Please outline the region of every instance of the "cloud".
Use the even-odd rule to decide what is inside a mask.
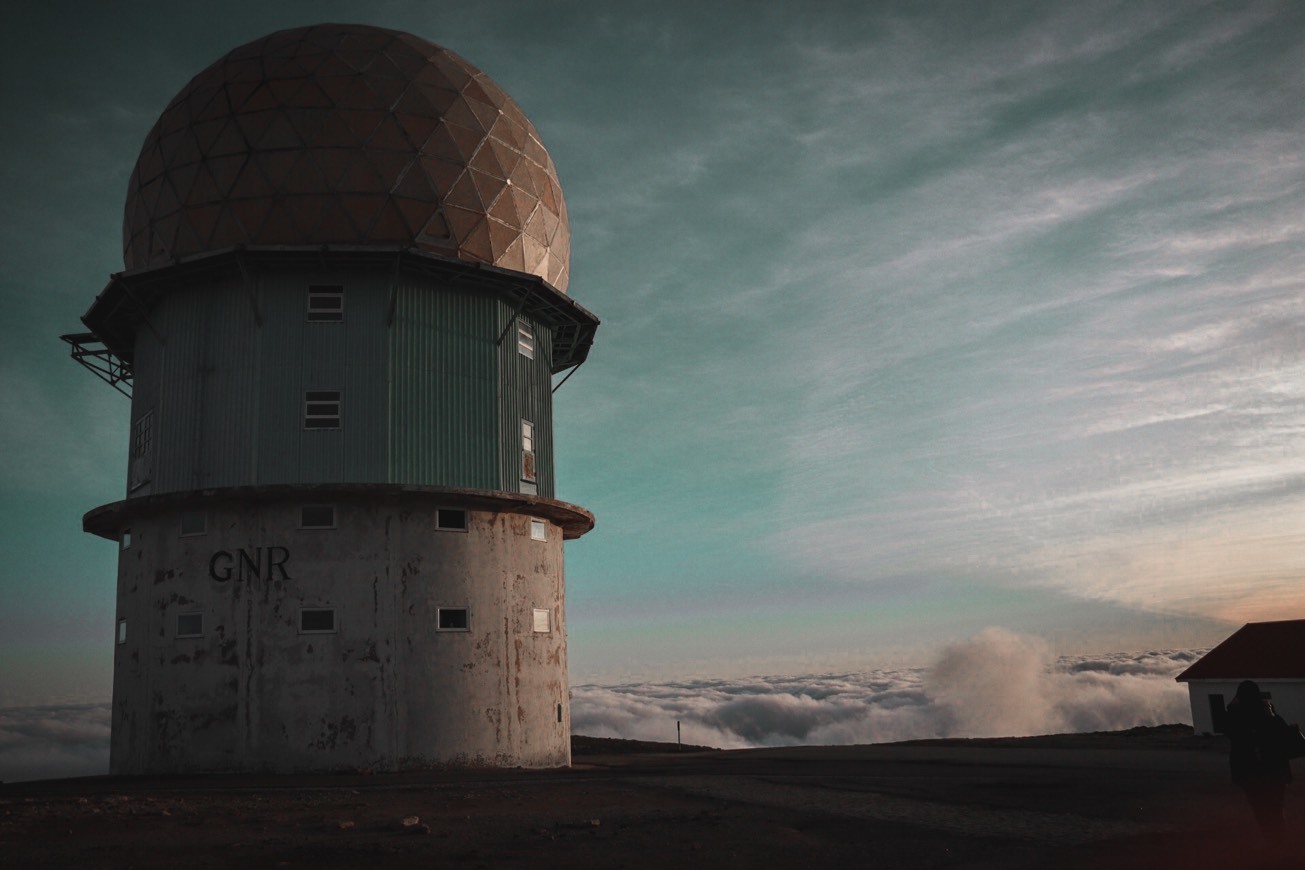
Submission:
[[[1122,729],[1135,726],[1191,721],[1186,689],[1172,679],[1200,654],[1181,650],[1085,657],[1054,657],[1045,641],[991,627],[971,639],[943,647],[930,667],[878,670],[844,674],[574,687],[571,725],[576,734],[673,742],[677,719],[682,725],[684,742],[730,748],[808,744],[876,743],[919,738],[1006,736]]]
[[[111,704],[96,704],[45,706],[0,710],[0,781],[10,782],[37,779],[100,775],[108,773]]]

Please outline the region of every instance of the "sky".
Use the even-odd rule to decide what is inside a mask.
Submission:
[[[94,4],[51,1],[0,6],[0,296],[7,308],[0,353],[0,519],[0,711],[0,748],[36,719],[75,724],[110,695],[116,548],[79,530],[83,512],[124,496],[129,403],[68,359],[61,342],[121,263],[121,220],[127,180],[149,126],[187,79],[232,48],[274,30],[323,21],[357,21],[409,31],[453,49],[496,79],[531,117],[558,168],[573,226],[571,295],[603,320],[590,359],[555,395],[558,496],[595,512],[596,530],[566,547],[570,678],[598,711],[621,686],[698,686],[778,675],[938,673],[951,650],[1005,636],[1043,651],[1032,660],[1208,648],[1246,621],[1305,617],[1305,158],[1305,5],[1286,2],[716,2],[339,2]],[[78,734],[94,742],[103,722],[92,714]]]

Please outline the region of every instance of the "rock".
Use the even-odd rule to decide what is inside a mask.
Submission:
[[[343,831],[353,829],[355,826],[355,822],[348,820],[340,820],[337,825],[338,829]]]
[[[414,827],[420,824],[420,818],[414,815],[406,817],[401,820],[401,824],[404,829]]]

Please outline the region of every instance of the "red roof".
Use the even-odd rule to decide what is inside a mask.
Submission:
[[[1305,619],[1248,623],[1214,648],[1177,677],[1178,681],[1215,679],[1220,680],[1265,679],[1305,679]]]

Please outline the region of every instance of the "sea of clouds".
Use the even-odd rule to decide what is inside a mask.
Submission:
[[[110,724],[110,704],[100,703],[52,705],[0,710],[0,781],[10,782],[27,780],[104,774],[108,772]]]
[[[1172,678],[1203,653],[1199,651],[1156,651],[1089,657],[1056,657],[1044,641],[992,627],[973,638],[943,647],[929,667],[859,671],[855,673],[652,682],[613,686],[581,685],[572,690],[572,730],[579,735],[674,742],[678,720],[685,743],[730,748],[808,744],[856,744],[939,737],[1019,736],[1048,733],[1113,730],[1142,725],[1191,722],[1187,691]],[[0,782],[108,773],[109,704],[66,704],[0,710]]]
[[[1204,651],[1174,650],[1092,656],[1055,656],[1043,640],[991,627],[972,639],[945,646],[928,667],[817,675],[692,680],[612,686],[582,685],[572,690],[572,731],[580,735],[674,742],[678,720],[685,743],[731,748],[809,744],[863,744],[923,738],[1009,736],[1124,729],[1134,726],[1192,722],[1187,690],[1173,679]]]

